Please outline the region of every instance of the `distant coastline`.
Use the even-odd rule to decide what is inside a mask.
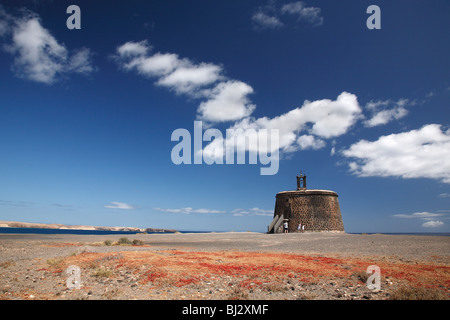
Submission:
[[[56,224],[34,223],[25,222],[9,221],[0,221],[0,228],[10,228],[33,229],[40,229],[63,230],[72,231],[70,230],[91,231],[103,231],[118,232],[141,233],[174,233],[179,231],[173,229],[151,228],[123,227],[94,226],[82,225],[72,225]]]

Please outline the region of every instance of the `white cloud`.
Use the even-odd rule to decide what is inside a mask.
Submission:
[[[2,5],[0,3],[0,37],[1,37],[10,33],[10,26],[13,22],[13,17],[5,11]]]
[[[201,103],[198,109],[200,119],[208,121],[217,122],[232,121],[241,119],[250,115],[255,108],[255,105],[249,103],[247,96],[253,92],[253,89],[245,83],[240,81],[228,81],[219,83],[215,88],[209,91],[208,95],[210,99]]]
[[[441,131],[440,125],[434,124],[429,124],[417,130],[384,136],[373,142],[361,140],[342,152],[345,157],[354,158],[357,160],[349,163],[350,170],[355,174],[362,177],[377,176],[385,177],[420,178],[425,178],[438,179],[445,183],[450,183],[450,131],[445,132]]]
[[[391,102],[391,100],[380,100],[374,101],[372,100],[366,104],[365,108],[372,111],[376,111],[379,107],[383,107],[388,106]]]
[[[211,123],[233,121],[230,129],[236,133],[230,139],[236,139],[236,150],[242,151],[261,152],[264,147],[270,152],[275,152],[278,158],[278,151],[293,152],[302,149],[310,149],[315,150],[323,148],[326,144],[325,140],[343,135],[362,117],[362,111],[357,99],[356,95],[343,91],[336,100],[326,99],[311,101],[305,100],[302,106],[273,118],[264,117],[258,118],[250,117],[256,107],[249,99],[249,95],[253,93],[253,88],[247,84],[241,81],[229,79],[222,75],[223,68],[215,64],[202,62],[195,64],[188,59],[181,59],[174,53],[161,53],[151,54],[151,46],[145,41],[140,42],[127,42],[116,49],[115,59],[122,68],[127,71],[135,71],[142,75],[155,78],[156,85],[165,86],[190,97],[202,100],[197,109],[197,119]],[[223,159],[223,144],[228,145],[227,138],[217,137],[203,149],[203,155],[215,159]],[[252,130],[255,132],[268,131],[269,137],[260,145],[251,145],[244,139],[239,139],[239,132],[245,133]],[[279,130],[279,142],[270,141],[270,132],[273,128]]]
[[[255,30],[276,29],[283,27],[284,25],[278,16],[278,10],[274,2],[269,0],[269,1],[266,5],[260,6],[256,9],[251,18],[253,25]]]
[[[401,218],[418,218],[425,219],[432,218],[440,216],[444,216],[444,214],[433,213],[427,212],[415,212],[417,213],[409,214],[397,214],[393,215],[394,217]]]
[[[196,64],[186,58],[180,59],[177,54],[169,53],[160,53],[150,54],[151,46],[145,41],[139,42],[127,42],[116,49],[115,59],[124,70],[129,71],[134,70],[144,76],[156,78],[156,85],[163,86],[173,90],[179,94],[184,94],[193,98],[202,99],[197,111],[199,119],[211,122],[221,122],[238,120],[248,116],[252,113],[255,107],[249,100],[247,96],[254,91],[249,85],[241,81],[227,79],[223,74],[223,68],[215,64],[202,62]]]
[[[345,134],[361,115],[361,111],[356,96],[343,91],[335,100],[326,99],[314,101],[305,101],[302,106],[279,116],[272,118],[263,117],[259,118],[246,117],[234,123],[227,131],[227,135],[215,139],[204,147],[202,156],[210,158],[212,163],[216,159],[223,159],[225,150],[224,146],[233,145],[238,152],[261,153],[267,152],[277,159],[279,152],[289,153],[304,149],[311,149],[315,150],[325,147],[324,139],[337,137]],[[253,143],[248,139],[253,133],[260,133],[267,129],[267,137],[263,136]],[[272,141],[271,129],[278,129],[278,141]],[[228,130],[235,133],[228,136]]]
[[[317,7],[307,7],[305,3],[301,1],[289,3],[282,6],[281,11],[284,14],[289,14],[297,16],[298,20],[307,22],[314,26],[318,26],[323,25],[324,19],[321,15],[321,9]]]
[[[297,143],[301,149],[310,149],[317,150],[322,148],[325,146],[325,142],[322,140],[315,137],[311,135],[303,135],[299,137],[298,136]]]
[[[256,208],[244,209],[240,209],[242,208],[236,209],[230,212],[234,215],[232,216],[268,216],[272,217],[274,213],[273,214],[273,210],[266,210],[255,207]]]
[[[345,134],[360,116],[361,112],[356,96],[347,92],[343,92],[334,100],[325,99],[313,101],[306,100],[301,107],[292,110],[279,116],[272,118],[263,117],[256,119],[247,117],[240,121],[235,123],[232,129],[236,130],[240,129],[244,130],[253,129],[256,131],[263,129],[279,129],[279,149],[285,152],[291,152],[296,151],[300,148],[305,148],[309,147],[317,149],[322,147],[326,144],[322,139],[336,137]],[[302,132],[307,132],[307,135],[301,135]]]
[[[163,212],[176,213],[190,214],[193,213],[210,214],[225,213],[225,211],[208,209],[201,208],[199,209],[194,209],[190,207],[183,207],[185,208],[170,209],[158,208],[154,208],[155,210]]]
[[[383,110],[378,112],[370,119],[364,122],[367,127],[372,127],[385,124],[393,120],[397,120],[407,115],[408,111],[404,108],[400,107],[401,108],[396,108],[389,110]]]
[[[356,96],[347,92],[342,92],[335,101],[327,99],[312,101],[306,101],[301,108],[296,109],[292,111],[292,115],[297,118],[298,122],[311,123],[312,125],[310,132],[313,134],[323,138],[329,138],[339,136],[346,133],[351,126],[356,122],[360,115],[361,109],[358,103]]]
[[[245,133],[249,130],[256,132],[275,129],[279,130],[279,142],[274,144],[268,136],[267,142],[271,145],[250,145],[245,139],[239,139],[239,133],[235,145],[237,151],[261,152],[265,146],[270,153],[275,152],[278,157],[278,151],[293,152],[302,149],[322,149],[326,144],[325,139],[337,137],[347,133],[357,120],[361,118],[361,110],[356,95],[343,91],[335,100],[325,99],[313,101],[305,100],[302,106],[274,118],[262,117],[257,119],[250,117],[255,107],[247,98],[253,91],[252,87],[241,81],[228,79],[222,75],[222,68],[214,64],[208,63],[193,64],[189,59],[178,59],[178,55],[169,53],[149,55],[151,48],[145,40],[137,43],[129,41],[116,49],[116,60],[126,70],[134,70],[143,75],[157,77],[157,84],[173,87],[180,92],[195,98],[204,98],[197,110],[199,120],[214,122],[236,121],[229,129],[236,133],[241,132]],[[217,137],[203,149],[203,156],[211,158],[212,162],[218,159],[223,159],[224,145],[228,145],[227,137]],[[188,210],[174,209],[174,212],[191,212]],[[236,135],[229,138],[234,140]]]
[[[14,18],[14,22],[5,14],[0,14],[0,35],[11,35],[11,42],[4,46],[5,50],[15,56],[14,57],[13,71],[20,77],[42,83],[51,84],[59,79],[60,76],[72,73],[77,73],[88,74],[95,71],[91,64],[91,54],[89,49],[84,48],[77,51],[71,56],[65,46],[61,44],[53,37],[49,31],[42,26],[39,16],[29,12],[25,12],[22,16]],[[6,29],[5,22],[8,26]]]
[[[415,101],[411,102],[407,99],[399,99],[398,101],[386,100],[371,101],[367,103],[365,108],[372,113],[372,117],[364,122],[365,127],[372,127],[386,124],[391,121],[400,119],[404,117],[408,114],[408,110],[404,107],[407,105],[414,105]]]
[[[157,53],[151,56],[142,58],[140,57],[131,60],[126,66],[129,69],[136,68],[138,72],[142,75],[150,77],[155,76],[161,76],[169,73],[176,69],[178,66],[183,64],[183,60],[180,60],[176,54],[165,53],[165,54]]]
[[[168,74],[181,65],[189,64],[190,62],[179,59],[178,55],[169,53],[164,54],[160,53],[156,53],[152,55],[148,55],[152,48],[146,40],[139,42],[128,42],[116,48],[116,55],[114,56],[120,67],[127,71],[135,70],[141,75],[148,77],[163,76]]]
[[[333,146],[330,151],[330,156],[334,156],[334,155],[336,151],[335,147]]]
[[[300,21],[305,22],[313,26],[322,26],[324,19],[321,14],[321,9],[317,7],[308,7],[305,3],[301,1],[289,3],[277,8],[275,1],[269,1],[266,5],[258,7],[251,17],[255,30],[274,29],[278,29],[284,27],[285,25],[281,18],[288,15],[295,16],[299,22]]]
[[[195,209],[191,207],[177,208],[169,209],[171,208],[162,208],[156,207],[155,210],[163,212],[172,213],[176,213],[189,214],[193,213],[208,214],[223,214],[227,212],[222,210],[207,209],[203,208]],[[266,210],[255,207],[248,209],[235,209],[230,212],[235,216],[273,216],[273,210]]]
[[[173,72],[161,78],[156,84],[164,86],[174,89],[177,93],[188,93],[196,90],[197,88],[211,84],[215,82],[221,78],[221,74],[222,68],[213,64],[202,63],[196,66],[190,65],[176,68]]]
[[[126,210],[137,209],[132,205],[130,205],[126,203],[116,202],[111,202],[111,205],[107,205],[103,206],[106,208],[115,209],[122,209]]]
[[[428,221],[422,224],[423,227],[432,228],[438,227],[443,225],[445,224],[441,221],[437,221],[431,220],[433,221]]]
[[[446,215],[447,214],[442,213],[420,212],[414,212],[416,213],[408,214],[394,214],[393,217],[398,218],[404,218],[408,219],[417,218],[422,220],[426,220],[426,222],[422,223],[422,227],[429,228],[435,228],[444,225],[444,222],[437,220],[432,220],[437,217],[442,217]]]
[[[443,225],[445,224],[441,221],[437,220],[433,220],[434,218],[439,217],[445,216],[447,214],[440,213],[420,212],[415,212],[417,213],[409,214],[397,214],[393,215],[393,217],[400,218],[408,218],[406,219],[416,218],[427,221],[422,224],[422,227],[431,228],[438,227]]]
[[[117,51],[120,56],[127,57],[133,57],[146,55],[149,50],[151,50],[151,46],[149,46],[147,41],[145,40],[144,40],[140,42],[127,42],[119,47],[118,46]]]
[[[146,40],[139,42],[128,42],[118,47],[117,46],[115,58],[119,65],[127,71],[135,70],[140,74],[149,77],[157,77],[157,85],[165,86],[179,93],[183,93],[194,97],[198,96],[203,88],[223,78],[221,74],[222,70],[220,66],[209,63],[203,63],[195,64],[188,59],[180,59],[177,54],[169,53],[161,53],[149,54],[152,48]]]
[[[91,57],[92,55],[89,49],[85,48],[80,48],[82,49],[75,50],[73,55],[72,56],[68,61],[67,67],[67,71],[77,73],[83,74],[87,75],[95,71],[95,69],[92,64],[91,61]]]
[[[35,17],[19,22],[13,33],[13,44],[7,50],[13,54],[17,54],[14,64],[14,68],[19,75],[39,82],[52,83],[55,78],[57,73],[61,73],[64,69],[64,64],[67,59],[67,51],[65,47],[59,44],[53,36],[45,29],[41,25],[38,19]]]
[[[450,193],[442,193],[438,195],[440,196],[438,197],[443,198],[450,198]]]
[[[4,21],[0,15],[0,37],[1,37],[9,33],[9,28],[8,24],[5,20]]]
[[[252,20],[254,23],[257,29],[276,29],[281,27],[284,25],[277,16],[272,16],[263,12],[260,10],[252,15]]]

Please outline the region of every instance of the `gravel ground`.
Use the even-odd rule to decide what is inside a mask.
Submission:
[[[437,236],[377,235],[358,235],[338,233],[267,234],[246,232],[242,233],[225,233],[193,234],[148,234],[126,235],[128,239],[142,241],[139,246],[125,245],[104,245],[105,240],[117,241],[124,235],[66,235],[0,234],[0,299],[67,299],[119,299],[210,300],[241,299],[260,300],[269,299],[372,300],[395,298],[401,288],[427,288],[431,293],[430,299],[448,299],[450,279],[450,238]],[[381,291],[368,290],[366,268],[373,263],[381,267]],[[66,272],[68,265],[80,266],[81,288],[68,289],[67,280],[72,276]]]

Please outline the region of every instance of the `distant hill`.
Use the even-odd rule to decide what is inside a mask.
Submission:
[[[177,232],[177,230],[171,229],[149,228],[123,227],[116,227],[98,226],[76,225],[51,224],[37,223],[22,222],[10,221],[0,221],[0,227],[23,228],[33,228],[56,229],[65,229],[88,230],[115,231],[120,231],[143,232]]]

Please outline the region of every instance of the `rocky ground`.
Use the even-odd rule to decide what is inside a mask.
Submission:
[[[176,235],[158,237],[151,235],[127,236],[131,242],[136,237],[135,243],[119,243],[119,236],[107,241],[110,236],[79,236],[61,235],[57,237],[43,236],[23,238],[11,236],[0,236],[0,299],[98,300],[102,299],[205,300],[279,300],[318,300],[442,299],[450,299],[450,272],[447,237],[435,240],[436,248],[441,247],[440,253],[433,252],[432,239],[419,238],[416,247],[427,243],[431,255],[415,254],[416,258],[406,252],[396,252],[394,247],[384,249],[396,253],[392,255],[355,255],[356,251],[343,254],[321,249],[316,252],[302,250],[269,250],[259,239],[267,239],[270,235],[249,235],[236,233],[230,237],[226,235],[184,235],[182,239]],[[371,290],[366,286],[369,275],[366,271],[369,265],[377,265],[380,269],[380,290]],[[273,241],[305,241],[305,248],[310,235],[270,238]],[[79,275],[68,272],[70,265],[79,268]],[[251,239],[258,240],[259,245],[250,250]],[[319,236],[318,241],[323,242],[331,236]],[[230,244],[241,238],[239,246]],[[78,289],[76,280],[80,281]]]

